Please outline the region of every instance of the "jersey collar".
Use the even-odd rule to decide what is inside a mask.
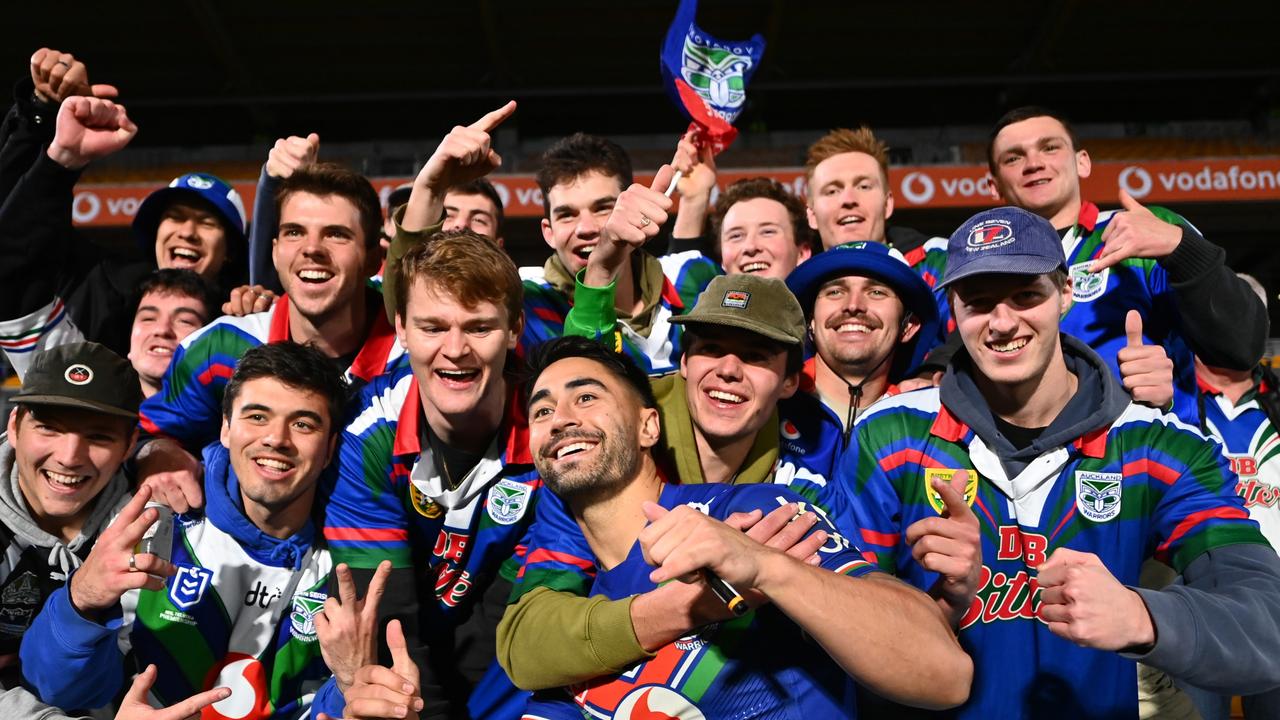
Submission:
[[[368,333],[359,352],[352,363],[349,372],[364,382],[368,382],[385,371],[388,358],[396,340],[395,333],[384,313],[375,311],[373,324]],[[291,339],[289,315],[289,303],[287,295],[281,295],[273,306],[268,335],[268,343],[283,342]]]
[[[944,405],[940,404],[939,410],[930,430],[931,434],[949,442],[958,443],[972,431],[967,424],[960,420]],[[1093,458],[1102,458],[1105,454],[1109,426],[1104,426],[1088,432],[1072,441],[1071,445],[1085,456]]]
[[[508,464],[532,464],[532,456],[529,446],[529,433],[526,414],[520,403],[521,396],[518,385],[513,382],[502,427],[499,431],[505,439],[503,456]],[[393,446],[393,455],[421,455],[421,429],[425,421],[417,378],[410,381],[408,392],[399,414]]]

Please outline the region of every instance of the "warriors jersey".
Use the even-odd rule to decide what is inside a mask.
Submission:
[[[1234,404],[1222,393],[1201,382],[1203,415],[1205,426],[1213,438],[1220,442],[1238,479],[1235,489],[1242,499],[1251,517],[1259,523],[1261,530],[1273,547],[1280,547],[1280,435],[1258,402],[1258,389],[1252,390]]]
[[[656,656],[619,675],[604,677],[565,689],[561,698],[549,692],[530,702],[524,718],[762,718],[814,719],[854,716],[853,682],[826,653],[774,606],[765,606],[733,620],[709,626],[659,649]],[[721,521],[733,512],[768,511],[780,505],[801,500],[787,489],[773,485],[744,485],[664,485],[658,504],[671,510],[684,503]],[[644,561],[638,541],[622,564],[597,575],[589,588],[590,594],[617,599],[656,588],[647,577],[653,568]],[[874,570],[856,549],[842,539],[819,552],[826,569],[856,577]],[[834,526],[822,521],[816,527],[838,535]],[[593,557],[581,559],[594,566]],[[546,511],[539,506],[540,521]]]
[[[1136,586],[1141,562],[1153,556],[1179,572],[1204,551],[1229,544],[1266,542],[1234,492],[1235,480],[1218,447],[1170,415],[1130,403],[1117,420],[1064,446],[1047,450],[1014,478],[1007,477],[999,457],[944,405],[936,388],[898,395],[875,404],[856,428],[850,450],[842,458],[836,481],[849,491],[860,534],[856,541],[873,552],[879,565],[922,590],[931,587],[938,577],[916,563],[903,535],[909,524],[942,513],[942,501],[929,485],[934,478],[950,479],[958,469],[969,472],[964,494],[980,523],[983,562],[977,595],[961,621],[959,637],[976,664],[970,700],[955,713],[963,718],[1086,717],[1136,717],[1136,664],[1116,653],[1083,648],[1052,634],[1038,618],[1037,568],[1059,547],[1096,554],[1120,583]]]

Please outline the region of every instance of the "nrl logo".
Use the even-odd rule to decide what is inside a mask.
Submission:
[[[209,587],[214,574],[212,570],[206,568],[194,566],[179,566],[177,572],[170,582],[168,597],[175,607],[181,610],[187,610],[198,604]]]
[[[1075,302],[1086,302],[1094,300],[1102,295],[1106,287],[1110,268],[1105,268],[1099,273],[1091,273],[1088,269],[1092,261],[1081,262],[1070,266],[1070,274],[1073,284],[1072,297]]]
[[[1077,507],[1083,516],[1095,522],[1105,522],[1115,518],[1120,514],[1122,495],[1122,475],[1118,473],[1106,473],[1083,471],[1076,471]]]
[[[290,629],[293,636],[304,642],[315,642],[317,639],[315,623],[315,615],[322,610],[327,597],[325,593],[313,591],[305,591],[294,595],[292,599],[292,607],[290,615]]]
[[[746,73],[751,69],[753,60],[748,55],[735,53],[727,48],[710,46],[698,43],[705,38],[697,37],[692,31],[686,36],[683,49],[681,74],[683,78],[708,104],[713,112],[731,123],[741,112],[745,97]]]
[[[489,490],[486,508],[489,515],[495,522],[505,525],[513,524],[522,518],[528,506],[531,493],[531,488],[527,485],[506,479],[502,479]]]

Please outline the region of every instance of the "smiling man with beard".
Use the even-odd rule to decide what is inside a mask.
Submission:
[[[224,711],[247,719],[294,718],[307,711],[313,695],[331,673],[322,658],[313,618],[324,602],[332,563],[312,520],[318,477],[331,459],[347,391],[332,361],[313,348],[283,341],[248,350],[226,388],[220,441],[204,450],[205,512],[176,519],[170,529],[171,558],[135,551],[157,514],[142,507],[150,492],[145,487],[101,537],[66,587],[50,596],[23,646],[24,676],[43,701],[64,708],[98,708],[110,703],[120,686],[127,655],[142,668],[152,662],[160,668],[152,696],[166,705],[213,686],[230,687]]]
[[[578,718],[586,710],[596,717],[634,717],[639,710],[679,717],[739,718],[748,708],[754,717],[854,717],[851,679],[907,702],[942,708],[965,699],[972,669],[934,608],[922,595],[875,573],[869,574],[858,549],[841,541],[819,550],[817,567],[754,541],[723,521],[738,513],[756,516],[805,500],[788,489],[772,485],[668,484],[652,454],[661,434],[658,404],[643,373],[625,358],[592,341],[567,337],[541,347],[532,362],[529,407],[531,451],[541,476],[588,541],[590,562],[599,568],[589,592],[613,598],[655,591],[659,582],[713,572],[736,588],[750,589],[753,608],[740,617],[701,627],[683,640],[673,638],[625,673],[540,695],[525,712],[525,718]],[[742,396],[713,388],[707,391],[729,403]],[[832,538],[839,537],[837,528],[823,519],[817,528]],[[801,633],[807,633],[820,647],[800,642]],[[550,506],[538,506],[539,522]]]
[[[287,293],[270,310],[241,317],[222,317],[182,341],[164,377],[162,390],[143,402],[141,428],[155,438],[138,455],[139,480],[154,483],[157,494],[178,512],[200,505],[194,454],[216,437],[222,392],[240,356],[254,346],[287,340],[310,344],[337,362],[348,382],[362,384],[404,362],[403,351],[384,312],[380,296],[365,286],[365,279],[377,270],[380,213],[377,196],[367,179],[341,166],[321,163],[296,172],[282,183],[278,197],[279,227],[272,256]]]

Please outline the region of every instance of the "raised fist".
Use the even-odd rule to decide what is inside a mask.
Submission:
[[[103,84],[90,85],[86,66],[71,54],[48,48],[41,48],[34,53],[30,60],[31,76],[37,97],[44,102],[60,103],[68,97],[80,95],[102,98],[113,98],[118,96],[118,91],[115,86]]]
[[[128,117],[125,107],[110,100],[95,97],[73,96],[63,102],[57,117],[55,136],[47,151],[50,158],[67,169],[78,170],[93,161],[109,155],[125,147],[137,133],[138,128]]]

